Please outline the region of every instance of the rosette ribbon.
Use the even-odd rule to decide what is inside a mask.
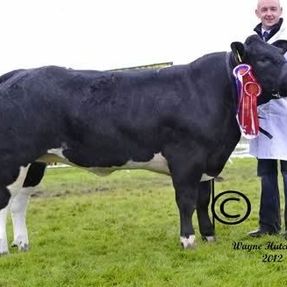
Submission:
[[[246,64],[240,64],[233,69],[233,74],[236,80],[237,92],[238,98],[237,115],[237,119],[242,133],[247,139],[251,139],[257,137],[259,130],[259,123],[257,109],[257,98],[261,93],[261,88],[253,75],[251,66]]]

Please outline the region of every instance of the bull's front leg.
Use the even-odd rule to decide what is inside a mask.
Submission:
[[[192,216],[196,207],[196,197],[198,192],[197,187],[193,186],[193,187],[189,186],[184,188],[176,188],[176,199],[177,205],[179,209],[180,223],[180,240],[181,244],[185,249],[189,248],[193,248],[196,246],[194,229],[192,223]]]
[[[186,174],[184,176],[180,175],[176,175],[172,175],[173,183],[175,188],[176,196],[176,202],[179,209],[180,223],[180,242],[184,249],[191,248],[195,248],[196,244],[195,239],[195,234],[194,229],[192,223],[192,216],[196,207],[197,198],[198,194],[198,188],[200,179],[200,175],[197,176]]]
[[[12,245],[13,247],[17,247],[21,251],[27,251],[29,247],[28,234],[26,223],[26,211],[30,196],[31,192],[33,191],[33,187],[25,187],[27,188],[23,188],[11,199],[11,203],[10,208],[13,226],[14,239]]]
[[[171,145],[167,146],[164,152],[164,156],[166,157],[176,195],[176,202],[179,210],[180,222],[180,242],[184,249],[195,248],[196,243],[195,240],[195,234],[192,222],[192,217],[197,203],[199,183],[203,173],[203,169],[202,162],[204,162],[205,155],[204,150],[201,150],[200,146],[193,145],[193,146],[186,145],[184,140],[181,145],[177,140],[176,145]]]

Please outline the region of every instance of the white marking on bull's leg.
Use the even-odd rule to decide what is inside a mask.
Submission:
[[[6,231],[6,227],[7,213],[10,207],[11,199],[10,200],[7,206],[1,210],[0,211],[0,255],[5,254],[9,252],[8,247],[7,236]],[[7,187],[11,194],[11,198],[15,195],[17,191],[21,188],[24,182],[29,166],[25,167],[21,167],[20,170],[19,174],[15,182]]]
[[[28,234],[26,223],[26,209],[29,201],[30,195],[34,188],[32,187],[25,187],[27,188],[23,188],[12,198],[10,207],[13,226],[14,236],[14,240],[12,244],[12,246],[17,246],[19,250],[23,251],[27,251],[29,247]]]
[[[189,237],[180,236],[180,240],[181,244],[182,245],[184,249],[192,249],[196,247],[195,236],[196,235],[189,235]]]
[[[202,239],[207,242],[210,243],[215,242],[216,241],[216,237],[214,236],[202,236]]]
[[[9,203],[8,206],[0,210],[0,255],[6,254],[9,252],[8,247],[7,237],[6,230],[6,224],[7,214],[9,207]]]

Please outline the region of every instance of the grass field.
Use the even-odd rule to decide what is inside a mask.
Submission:
[[[102,178],[74,168],[49,169],[42,184],[31,200],[28,212],[28,220],[31,248],[28,253],[20,253],[16,250],[12,250],[10,255],[0,257],[0,287],[68,286],[178,286],[182,287],[205,286],[287,286],[287,250],[264,250],[269,242],[285,247],[285,242],[281,236],[270,236],[259,239],[248,239],[245,233],[257,227],[257,220],[259,197],[259,183],[256,177],[256,163],[254,159],[234,159],[232,164],[227,165],[222,175],[225,180],[216,183],[216,192],[232,189],[240,191],[248,196],[252,204],[251,216],[241,224],[232,226],[216,223],[217,242],[212,244],[202,242],[198,233],[196,218],[194,218],[198,245],[195,250],[181,250],[179,243],[179,218],[170,177],[143,171],[125,171],[117,172],[108,177]],[[233,242],[263,247],[259,250],[233,250]],[[11,222],[9,220],[9,239],[12,240]],[[265,253],[268,259],[283,262],[264,262]],[[230,206],[231,210],[237,206]]]

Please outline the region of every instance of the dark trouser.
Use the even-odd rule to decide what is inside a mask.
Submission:
[[[258,168],[257,170],[258,174],[261,178],[261,196],[259,216],[259,223],[261,229],[275,232],[279,232],[281,228],[280,205],[279,193],[278,182],[278,173],[277,169],[278,161],[270,159],[258,159]],[[287,161],[280,160],[280,163],[284,186],[285,204],[285,228],[287,228],[286,224],[287,220],[287,215],[286,211],[287,203]]]

